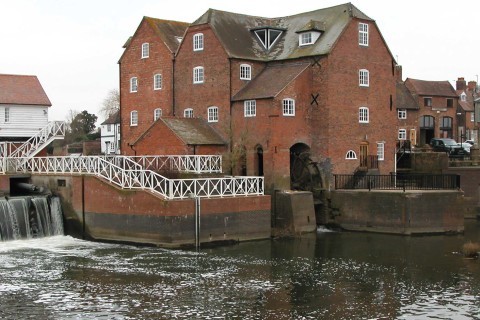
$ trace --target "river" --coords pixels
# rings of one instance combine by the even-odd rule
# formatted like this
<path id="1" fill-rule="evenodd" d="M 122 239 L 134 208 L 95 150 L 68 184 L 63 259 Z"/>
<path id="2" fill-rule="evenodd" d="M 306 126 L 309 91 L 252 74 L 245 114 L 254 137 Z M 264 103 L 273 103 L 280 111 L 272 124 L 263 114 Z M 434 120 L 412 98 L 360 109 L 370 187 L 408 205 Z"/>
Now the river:
<path id="1" fill-rule="evenodd" d="M 480 241 L 480 221 L 468 220 L 464 235 L 445 235 L 413 237 L 364 233 L 337 232 L 321 229 L 316 233 L 293 239 L 281 239 L 247 242 L 241 244 L 190 251 L 89 242 L 66 236 L 55 236 L 46 238 L 0 242 L 0 319 L 283 319 L 480 319 L 480 261 L 465 259 L 459 252 L 466 240 Z"/>

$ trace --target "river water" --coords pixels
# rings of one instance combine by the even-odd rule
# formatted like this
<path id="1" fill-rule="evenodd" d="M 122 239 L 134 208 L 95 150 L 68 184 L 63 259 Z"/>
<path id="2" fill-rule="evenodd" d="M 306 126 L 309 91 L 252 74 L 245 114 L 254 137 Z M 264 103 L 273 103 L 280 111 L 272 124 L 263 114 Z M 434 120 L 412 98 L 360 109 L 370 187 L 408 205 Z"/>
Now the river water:
<path id="1" fill-rule="evenodd" d="M 169 250 L 156 248 L 88 242 L 65 236 L 57 236 L 41 239 L 17 240 L 0 243 L 0 319 L 273 319 L 480 319 L 480 260 L 466 260 L 459 252 L 466 240 L 480 241 L 480 221 L 469 220 L 464 235 L 410 237 L 364 233 L 332 232 L 320 228 L 318 232 L 293 239 L 282 239 L 248 242 L 235 245 L 192 251 Z"/>

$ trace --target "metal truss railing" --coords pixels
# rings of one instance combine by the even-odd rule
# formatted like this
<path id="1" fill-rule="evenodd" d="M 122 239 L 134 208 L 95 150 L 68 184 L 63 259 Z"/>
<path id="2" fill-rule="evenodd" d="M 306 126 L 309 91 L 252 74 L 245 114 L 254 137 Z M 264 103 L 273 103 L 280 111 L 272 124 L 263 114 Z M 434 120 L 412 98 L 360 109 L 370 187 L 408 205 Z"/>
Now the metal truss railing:
<path id="1" fill-rule="evenodd" d="M 106 159 L 115 163 L 119 163 L 119 166 L 124 167 L 120 164 L 131 166 L 133 162 L 138 164 L 142 168 L 146 170 L 151 170 L 157 172 L 176 172 L 205 173 L 222 173 L 222 157 L 219 155 L 161 155 L 159 156 L 106 156 Z"/>
<path id="2" fill-rule="evenodd" d="M 232 197 L 237 196 L 264 195 L 264 182 L 263 177 L 238 177 L 191 179 L 169 179 L 153 171 L 140 168 L 138 164 L 126 157 L 117 160 L 120 162 L 116 164 L 100 156 L 80 156 L 78 157 L 9 157 L 3 159 L 3 169 L 16 172 L 50 174 L 85 174 L 94 175 L 124 189 L 140 189 L 150 191 L 167 199 L 183 199 L 191 197 Z"/>
<path id="3" fill-rule="evenodd" d="M 43 128 L 36 134 L 17 148 L 14 150 L 7 150 L 12 152 L 6 155 L 9 157 L 32 157 L 48 144 L 55 139 L 63 139 L 65 135 L 66 126 L 65 122 L 61 121 L 53 121 L 48 123 L 48 125 Z"/>

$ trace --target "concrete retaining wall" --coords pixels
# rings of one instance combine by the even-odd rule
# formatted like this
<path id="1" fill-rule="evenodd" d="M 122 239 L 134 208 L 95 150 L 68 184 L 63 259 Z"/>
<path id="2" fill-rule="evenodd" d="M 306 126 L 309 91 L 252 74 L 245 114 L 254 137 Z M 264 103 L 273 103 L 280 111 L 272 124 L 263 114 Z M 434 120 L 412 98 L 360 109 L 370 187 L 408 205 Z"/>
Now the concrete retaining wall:
<path id="1" fill-rule="evenodd" d="M 397 191 L 369 191 L 357 190 L 353 191 L 341 190 L 331 191 L 329 200 L 331 209 L 329 222 L 348 230 L 405 234 L 410 234 L 463 232 L 464 228 L 463 201 L 463 192 L 459 191 L 409 191 L 405 192 Z"/>

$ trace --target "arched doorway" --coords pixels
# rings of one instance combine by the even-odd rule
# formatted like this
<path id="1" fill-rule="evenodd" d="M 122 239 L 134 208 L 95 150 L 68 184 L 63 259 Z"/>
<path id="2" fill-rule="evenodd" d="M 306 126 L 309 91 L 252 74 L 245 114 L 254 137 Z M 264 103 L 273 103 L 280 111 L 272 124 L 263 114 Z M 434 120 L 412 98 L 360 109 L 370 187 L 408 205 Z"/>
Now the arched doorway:
<path id="1" fill-rule="evenodd" d="M 421 116 L 419 120 L 420 134 L 420 145 L 422 145 L 429 144 L 431 139 L 434 138 L 435 124 L 435 118 L 432 116 L 425 115 L 427 116 Z"/>
<path id="2" fill-rule="evenodd" d="M 310 148 L 308 145 L 301 143 L 297 143 L 290 148 L 290 171 L 291 189 L 296 190 L 306 190 L 309 188 L 307 186 L 311 184 L 311 176 L 308 168 L 311 161 L 310 158 Z"/>
<path id="3" fill-rule="evenodd" d="M 261 145 L 257 145 L 255 148 L 255 170 L 254 172 L 256 176 L 262 176 L 264 175 L 263 154 L 263 149 Z"/>

